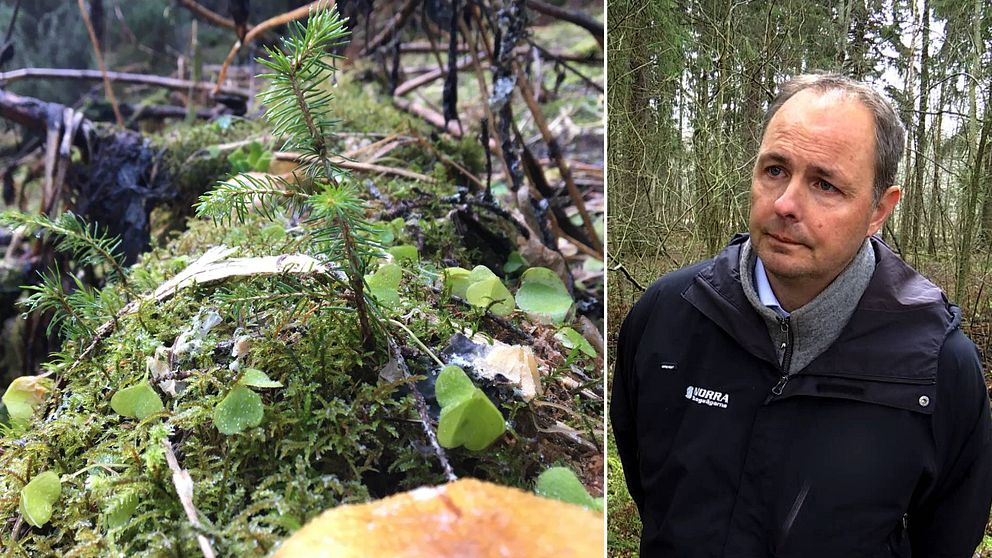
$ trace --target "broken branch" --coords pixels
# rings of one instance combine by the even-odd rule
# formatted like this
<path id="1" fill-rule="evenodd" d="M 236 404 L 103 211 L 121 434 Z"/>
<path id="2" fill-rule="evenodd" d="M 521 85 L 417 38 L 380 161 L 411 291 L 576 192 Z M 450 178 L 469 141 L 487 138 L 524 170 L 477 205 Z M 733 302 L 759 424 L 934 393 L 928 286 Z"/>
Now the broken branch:
<path id="1" fill-rule="evenodd" d="M 87 70 L 48 68 L 24 68 L 7 72 L 0 72 L 0 82 L 11 82 L 26 79 L 59 79 L 82 80 L 100 80 L 104 77 L 101 72 L 96 70 Z M 191 87 L 203 91 L 214 91 L 214 85 L 206 82 L 194 82 L 187 80 L 151 75 L 121 72 L 107 71 L 107 77 L 113 82 L 131 83 L 161 87 L 185 92 Z M 248 97 L 248 90 L 232 87 L 222 87 L 219 91 L 225 94 L 246 98 Z"/>
<path id="2" fill-rule="evenodd" d="M 591 33 L 598 43 L 601 48 L 604 46 L 604 25 L 598 21 L 584 13 L 577 11 L 572 11 L 546 3 L 540 0 L 528 0 L 526 5 L 535 11 L 555 18 L 575 24 L 585 29 Z"/>

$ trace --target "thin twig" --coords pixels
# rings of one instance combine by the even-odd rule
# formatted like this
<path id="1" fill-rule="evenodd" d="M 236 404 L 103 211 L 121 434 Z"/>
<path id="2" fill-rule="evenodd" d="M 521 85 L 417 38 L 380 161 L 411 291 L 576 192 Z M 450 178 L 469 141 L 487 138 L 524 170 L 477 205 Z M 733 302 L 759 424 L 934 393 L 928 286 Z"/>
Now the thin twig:
<path id="1" fill-rule="evenodd" d="M 427 409 L 426 401 L 414 382 L 410 382 L 421 424 L 449 482 L 453 482 L 458 479 L 451 466 L 443 449 L 438 442 L 436 433 L 433 428 Z M 387 336 L 389 346 L 395 360 L 405 379 L 411 378 L 411 374 L 397 345 L 391 336 Z M 419 345 L 419 340 L 407 329 L 407 331 Z M 389 320 L 395 323 L 406 329 L 402 324 L 393 320 Z M 422 348 L 427 348 L 420 344 Z M 428 351 L 429 354 L 434 355 Z"/>
<path id="2" fill-rule="evenodd" d="M 122 115 L 110 81 L 96 34 L 83 0 L 78 0 L 78 4 L 83 20 L 88 32 L 95 54 L 98 65 L 103 75 L 103 81 L 106 94 L 112 106 L 118 126 L 125 127 L 124 119 Z"/>
<path id="3" fill-rule="evenodd" d="M 198 514 L 193 501 L 193 482 L 189 472 L 181 468 L 178 463 L 171 444 L 168 440 L 162 440 L 168 465 L 172 473 L 172 481 L 183 508 L 191 524 L 195 530 L 201 530 L 202 526 L 198 518 Z M 196 537 L 201 550 L 205 558 L 215 558 L 215 554 L 208 539 L 202 533 L 198 533 Z"/>
<path id="4" fill-rule="evenodd" d="M 0 82 L 11 82 L 26 79 L 63 79 L 86 80 L 99 80 L 103 78 L 105 73 L 96 70 L 51 68 L 23 68 L 0 73 Z M 210 91 L 214 90 L 214 84 L 206 82 L 193 82 L 188 80 L 152 75 L 122 72 L 107 71 L 105 75 L 113 82 L 131 83 L 145 85 L 156 86 L 179 91 L 186 91 L 192 88 L 202 91 Z M 224 94 L 247 98 L 248 90 L 234 87 L 223 87 L 219 90 Z"/>
<path id="5" fill-rule="evenodd" d="M 392 38 L 397 30 L 401 27 L 412 14 L 414 10 L 419 4 L 420 0 L 407 0 L 398 13 L 395 14 L 387 23 L 381 32 L 374 37 L 360 53 L 361 56 L 366 56 L 373 52 Z"/>
<path id="6" fill-rule="evenodd" d="M 315 0 L 315 1 L 291 11 L 268 19 L 254 26 L 245 36 L 244 40 L 235 42 L 221 66 L 217 81 L 211 94 L 215 95 L 221 91 L 229 67 L 238 53 L 244 45 L 251 42 L 262 33 L 269 29 L 306 17 L 313 12 L 329 9 L 335 4 L 335 0 Z"/>
<path id="7" fill-rule="evenodd" d="M 599 258 L 602 259 L 603 248 L 587 210 L 581 193 L 575 184 L 569 167 L 562 154 L 556 139 L 552 134 L 534 96 L 528 80 L 519 63 L 514 59 L 513 64 L 517 77 L 518 90 L 528 107 L 537 125 L 548 148 L 549 155 L 556 163 L 571 198 L 581 217 L 592 248 L 599 254 Z"/>

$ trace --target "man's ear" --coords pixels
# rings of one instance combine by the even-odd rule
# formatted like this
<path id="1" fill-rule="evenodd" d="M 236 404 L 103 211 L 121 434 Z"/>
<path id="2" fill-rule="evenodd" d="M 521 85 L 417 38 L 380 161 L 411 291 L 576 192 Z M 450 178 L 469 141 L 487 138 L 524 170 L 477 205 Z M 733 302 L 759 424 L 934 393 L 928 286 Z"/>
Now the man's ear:
<path id="1" fill-rule="evenodd" d="M 882 195 L 874 209 L 866 232 L 866 236 L 874 235 L 880 231 L 885 221 L 894 209 L 901 196 L 901 188 L 898 186 L 889 186 Z"/>

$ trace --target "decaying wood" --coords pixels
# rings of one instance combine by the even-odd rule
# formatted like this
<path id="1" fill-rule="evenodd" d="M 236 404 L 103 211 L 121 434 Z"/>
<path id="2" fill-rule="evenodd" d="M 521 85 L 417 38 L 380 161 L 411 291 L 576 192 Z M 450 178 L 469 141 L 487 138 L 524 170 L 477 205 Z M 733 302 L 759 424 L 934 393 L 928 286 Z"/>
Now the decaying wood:
<path id="1" fill-rule="evenodd" d="M 188 80 L 144 74 L 108 71 L 107 75 L 111 82 L 129 83 L 159 87 L 186 92 L 192 87 L 197 90 L 209 92 L 214 91 L 214 84 L 206 82 L 193 82 Z M 26 79 L 56 79 L 79 80 L 102 80 L 102 73 L 98 70 L 45 68 L 25 68 L 0 73 L 0 82 L 11 82 Z M 235 87 L 221 87 L 219 92 L 233 96 L 248 98 L 248 90 Z"/>
<path id="2" fill-rule="evenodd" d="M 587 53 L 576 53 L 538 47 L 533 41 L 527 41 L 533 46 L 542 50 L 546 56 L 559 60 L 581 63 L 602 64 L 603 60 L 602 57 Z M 401 44 L 399 48 L 401 53 L 428 53 L 432 52 L 430 41 L 415 41 Z M 470 52 L 469 46 L 461 43 L 456 51 L 460 54 L 465 54 Z M 528 54 L 530 47 L 522 45 L 516 48 L 515 52 L 524 55 Z"/>
<path id="3" fill-rule="evenodd" d="M 527 6 L 537 12 L 578 25 L 591 33 L 601 47 L 604 45 L 604 25 L 590 16 L 581 12 L 568 10 L 539 0 L 527 0 Z"/>
<path id="4" fill-rule="evenodd" d="M 460 138 L 463 136 L 463 129 L 457 121 L 450 121 L 446 123 L 443 116 L 439 113 L 418 103 L 400 97 L 394 96 L 392 100 L 395 106 L 406 112 L 421 118 L 433 126 L 452 135 L 453 137 Z"/>
<path id="5" fill-rule="evenodd" d="M 201 19 L 210 23 L 218 27 L 227 28 L 232 30 L 236 30 L 236 25 L 233 19 L 227 18 L 215 12 L 193 0 L 175 0 L 177 4 L 185 8 Z M 246 28 L 250 31 L 253 27 L 249 24 Z"/>

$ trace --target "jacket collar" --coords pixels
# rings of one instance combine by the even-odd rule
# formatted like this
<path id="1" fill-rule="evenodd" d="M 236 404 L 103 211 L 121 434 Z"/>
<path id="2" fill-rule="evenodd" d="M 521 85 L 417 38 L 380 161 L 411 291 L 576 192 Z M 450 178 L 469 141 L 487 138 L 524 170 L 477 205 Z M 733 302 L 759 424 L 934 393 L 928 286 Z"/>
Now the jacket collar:
<path id="1" fill-rule="evenodd" d="M 950 305 L 940 289 L 905 263 L 882 241 L 873 237 L 871 243 L 877 264 L 872 278 L 850 320 L 830 347 L 810 363 L 801 373 L 879 378 L 932 379 L 935 375 L 939 351 L 948 332 L 960 324 L 960 314 L 956 306 Z M 729 245 L 700 272 L 682 295 L 686 300 L 719 326 L 743 348 L 756 357 L 778 366 L 777 355 L 764 323 L 745 296 L 740 279 L 740 250 L 749 235 L 739 234 L 732 239 Z"/>

